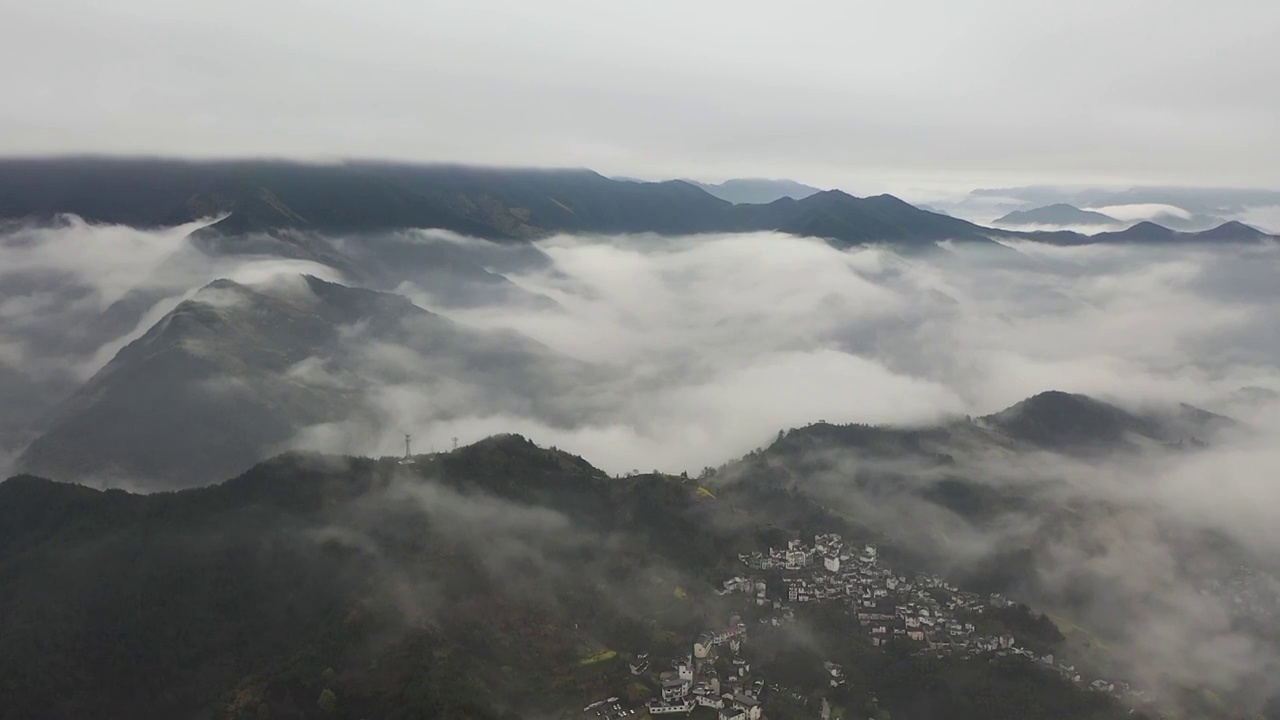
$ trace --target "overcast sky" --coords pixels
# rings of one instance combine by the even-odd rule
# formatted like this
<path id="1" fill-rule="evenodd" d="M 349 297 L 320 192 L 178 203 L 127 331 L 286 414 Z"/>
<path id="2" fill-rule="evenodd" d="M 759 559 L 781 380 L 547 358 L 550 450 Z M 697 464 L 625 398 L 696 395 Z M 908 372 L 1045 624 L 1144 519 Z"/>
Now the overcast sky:
<path id="1" fill-rule="evenodd" d="M 588 166 L 606 173 L 653 177 L 785 176 L 856 192 L 1032 183 L 1151 183 L 1280 187 L 1280 54 L 1280 3 L 1270 0 L 1000 0 L 809 1 L 433 0 L 229 0 L 189 2 L 162 0 L 0 0 L 0 154 L 83 152 L 219 156 L 271 155 L 304 158 L 370 157 L 524 165 Z"/>

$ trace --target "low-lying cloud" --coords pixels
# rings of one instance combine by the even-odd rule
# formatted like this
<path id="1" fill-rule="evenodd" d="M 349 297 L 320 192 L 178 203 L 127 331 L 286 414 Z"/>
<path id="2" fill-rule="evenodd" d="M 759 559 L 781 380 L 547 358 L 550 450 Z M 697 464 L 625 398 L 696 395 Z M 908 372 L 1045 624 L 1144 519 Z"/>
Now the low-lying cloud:
<path id="1" fill-rule="evenodd" d="M 580 450 L 611 470 L 657 465 L 679 470 L 741 454 L 771 437 L 779 428 L 814 421 L 919 424 L 949 416 L 992 412 L 1045 389 L 1061 389 L 1130 402 L 1183 401 L 1223 408 L 1242 387 L 1280 388 L 1275 359 L 1277 292 L 1253 280 L 1280 269 L 1280 253 L 1272 247 L 1218 249 L 1097 246 L 1062 248 L 1030 243 L 984 248 L 956 247 L 945 253 L 907 258 L 881 247 L 840 251 L 820 241 L 764 233 L 676 238 L 554 238 L 541 244 L 552 266 L 506 276 L 523 288 L 556 300 L 556 308 L 480 307 L 449 313 L 462 323 L 518 331 L 566 354 L 616 370 L 605 395 L 627 388 L 611 412 L 590 414 L 579 428 L 530 434 Z M 591 435 L 631 436 L 635 451 L 613 445 L 593 454 Z"/>
<path id="2" fill-rule="evenodd" d="M 391 286 L 421 305 L 470 327 L 517 332 L 577 361 L 544 374 L 517 401 L 508 399 L 506 374 L 454 383 L 458 370 L 429 349 L 372 343 L 355 328 L 350 334 L 352 363 L 337 377 L 321 357 L 295 367 L 290 378 L 345 386 L 364 376 L 368 408 L 357 424 L 303 430 L 298 443 L 314 449 L 372 454 L 394 452 L 404 431 L 414 434 L 422 451 L 507 430 L 574 449 L 614 473 L 640 468 L 694 471 L 726 461 L 768 441 L 780 429 L 814 421 L 925 424 L 956 415 L 990 413 L 1040 391 L 1055 388 L 1134 403 L 1177 400 L 1235 412 L 1242 388 L 1280 389 L 1279 293 L 1271 282 L 1280 270 L 1280 251 L 1270 245 L 1228 248 L 1111 246 L 1055 247 L 1025 241 L 1006 246 L 956 246 L 928 255 L 904 256 L 886 248 L 837 249 L 821 241 L 771 233 L 677 237 L 554 237 L 525 252 L 437 231 L 413 231 L 394 239 L 396 246 L 433 251 L 425 273 L 409 262 Z M 11 233 L 0 247 L 6 279 L 0 335 L 0 358 L 14 394 L 38 377 L 54 377 L 42 399 L 61 397 L 195 289 L 220 276 L 260 285 L 276 275 L 301 272 L 352 283 L 345 274 L 314 261 L 257 255 L 205 254 L 185 237 L 195 226 L 151 232 L 71 222 Z M 441 265 L 480 273 L 484 283 L 503 290 L 459 306 L 441 302 Z M 127 248 L 135 262 L 101 259 L 120 246 Z M 358 248 L 360 237 L 334 240 L 334 248 Z"/>
<path id="3" fill-rule="evenodd" d="M 1043 568 L 1037 588 L 1046 596 L 1090 590 L 1070 611 L 1091 628 L 1123 621 L 1130 643 L 1117 656 L 1123 668 L 1162 660 L 1144 681 L 1171 687 L 1201 679 L 1230 692 L 1277 665 L 1274 649 L 1234 623 L 1229 595 L 1190 581 L 1180 533 L 1214 532 L 1266 564 L 1280 557 L 1272 510 L 1280 500 L 1274 481 L 1280 422 L 1280 249 L 1276 246 L 1050 246 L 1032 242 L 947 246 L 931 253 L 904 255 L 884 246 L 840 250 L 820 241 L 772 233 L 607 237 L 556 236 L 518 250 L 427 230 L 377 240 L 406 253 L 400 267 L 368 272 L 382 284 L 459 324 L 425 317 L 393 330 L 351 325 L 340 333 L 341 352 L 292 363 L 280 380 L 351 397 L 352 416 L 304 427 L 284 446 L 367 455 L 398 453 L 408 432 L 420 453 L 508 431 L 570 450 L 612 473 L 653 470 L 699 472 L 772 442 L 779 430 L 819 421 L 917 426 L 993 412 L 1049 388 L 1083 393 L 1135 407 L 1187 402 L 1230 415 L 1247 424 L 1209 451 L 1144 454 L 1109 463 L 1071 461 L 1052 453 L 1021 455 L 992 451 L 959 456 L 961 468 L 988 485 L 1075 509 L 1108 508 L 1076 526 L 1013 510 L 977 523 L 906 494 L 865 496 L 846 486 L 866 458 L 834 458 L 827 490 L 960 566 L 978 564 L 1004 549 L 1034 542 Z M 3 417 L 10 449 L 32 433 L 32 409 L 47 408 L 175 305 L 217 276 L 237 279 L 271 295 L 295 297 L 306 285 L 281 279 L 303 273 L 355 284 L 353 276 L 312 260 L 205 252 L 186 238 L 192 227 L 147 232 L 70 223 L 11 232 L 0 243 L 0 390 L 14 411 Z M 357 237 L 329 241 L 351 267 L 368 269 L 369 248 Z M 936 469 L 910 466 L 897 472 L 923 485 L 936 479 Z M 105 252 L 123 247 L 136 257 L 132 264 Z M 945 531 L 946 546 L 930 545 L 932 528 Z M 202 303 L 238 301 L 206 290 Z M 459 286 L 472 292 L 464 303 L 448 301 Z"/>
<path id="4" fill-rule="evenodd" d="M 213 279 L 228 278 L 246 282 L 262 282 L 282 274 L 306 273 L 337 280 L 343 277 L 339 271 L 315 262 L 264 255 L 216 256 L 207 254 L 191 241 L 190 234 L 214 219 L 168 228 L 149 230 L 109 225 L 92 225 L 72 216 L 65 216 L 52 223 L 32 226 L 12 225 L 0 228 L 0 457 L 20 449 L 55 405 L 101 368 L 127 343 L 137 338 L 174 307 Z"/>
<path id="5" fill-rule="evenodd" d="M 1174 205 L 1163 203 L 1138 203 L 1134 204 L 1115 205 L 1087 208 L 1086 209 L 1104 214 L 1119 220 L 1130 221 L 1155 220 L 1162 217 L 1175 218 L 1185 220 L 1190 220 L 1193 214 L 1182 208 Z"/>
<path id="6" fill-rule="evenodd" d="M 1279 465 L 1276 390 L 1280 389 L 1280 291 L 1269 279 L 1280 273 L 1280 249 L 1272 245 L 1219 247 L 1053 246 L 1018 241 L 1005 247 L 952 246 L 937 255 L 903 256 L 883 247 L 838 251 L 823 242 L 766 234 L 677 238 L 554 238 L 540 244 L 552 265 L 506 275 L 524 289 L 555 299 L 555 308 L 478 307 L 450 313 L 468 324 L 519 331 L 566 354 L 612 369 L 607 386 L 613 404 L 584 413 L 580 424 L 553 428 L 519 415 L 464 418 L 448 426 L 465 440 L 505 428 L 576 451 L 615 473 L 635 469 L 697 470 L 769 442 L 778 429 L 818 421 L 918 425 L 991 412 L 1049 388 L 1085 393 L 1138 409 L 1189 401 L 1247 422 L 1209 451 L 1153 452 L 1109 461 L 1077 462 L 1055 454 L 978 453 L 947 469 L 1063 511 L 1004 510 L 979 520 L 963 518 L 919 497 L 895 493 L 868 496 L 847 486 L 863 458 L 833 463 L 828 491 L 859 517 L 879 517 L 884 530 L 959 570 L 981 566 L 1011 549 L 1033 547 L 1036 573 L 1025 598 L 1096 635 L 1107 649 L 1089 663 L 1169 699 L 1185 687 L 1205 685 L 1249 705 L 1277 690 L 1267 679 L 1280 665 L 1272 617 L 1254 616 L 1268 631 L 1240 621 L 1242 607 L 1279 597 L 1271 573 L 1280 556 L 1271 510 L 1280 500 L 1271 469 Z M 923 484 L 939 479 L 937 469 L 896 468 Z M 1204 550 L 1213 537 L 1225 538 L 1233 552 Z"/>

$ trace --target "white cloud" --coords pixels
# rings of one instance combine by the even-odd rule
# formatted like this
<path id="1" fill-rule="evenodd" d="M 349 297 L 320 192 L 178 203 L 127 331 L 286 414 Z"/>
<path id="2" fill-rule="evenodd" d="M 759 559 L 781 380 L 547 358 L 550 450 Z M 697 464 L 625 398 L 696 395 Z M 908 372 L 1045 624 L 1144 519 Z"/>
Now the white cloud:
<path id="1" fill-rule="evenodd" d="M 1240 394 L 1241 387 L 1280 388 L 1280 246 L 1239 249 L 1097 245 L 1066 248 L 1018 241 L 1007 247 L 952 245 L 935 253 L 901 255 L 885 248 L 836 249 L 822 242 L 769 233 L 680 237 L 555 237 L 540 243 L 543 259 L 504 273 L 511 282 L 556 301 L 554 305 L 506 304 L 437 310 L 474 327 L 517 331 L 592 366 L 549 364 L 525 376 L 459 366 L 452 355 L 385 339 L 372 343 L 365 327 L 348 328 L 341 366 L 316 358 L 292 365 L 287 380 L 350 393 L 353 419 L 305 427 L 292 444 L 333 453 L 398 454 L 409 432 L 419 453 L 510 431 L 577 453 L 611 473 L 655 469 L 676 472 L 717 465 L 771 441 L 779 430 L 816 421 L 923 424 L 959 414 L 984 415 L 1047 389 L 1062 389 L 1130 403 L 1186 401 L 1237 415 L 1254 429 L 1211 453 L 1166 456 L 1110 466 L 996 452 L 970 460 L 988 483 L 1049 494 L 1060 501 L 1104 499 L 1197 528 L 1212 528 L 1261 553 L 1280 547 L 1274 520 L 1278 405 L 1264 393 Z M 1176 682 L 1202 677 L 1227 685 L 1269 656 L 1226 622 L 1220 606 L 1178 582 L 1177 553 L 1160 537 L 1161 527 L 1122 516 L 1087 525 L 1052 550 L 1062 574 L 1046 579 L 1068 588 L 1083 577 L 1108 581 L 1117 599 L 1151 609 L 1134 620 L 1140 641 L 1122 652 L 1130 659 L 1184 658 L 1160 667 Z M 160 287 L 167 304 L 216 276 L 256 282 L 281 297 L 299 296 L 298 271 L 327 274 L 308 264 L 255 257 L 222 259 L 170 252 L 163 233 L 129 241 L 139 248 L 165 248 L 133 273 L 122 263 L 98 280 L 89 261 L 26 247 L 15 250 L 28 276 L 52 270 L 75 279 L 74 313 L 48 316 L 67 329 L 134 287 Z M 934 509 L 910 530 L 945 527 L 956 555 L 971 559 L 1040 529 L 1028 518 L 1005 518 L 995 527 L 975 527 Z M 60 305 L 38 293 L 4 295 L 0 347 L 8 361 L 34 368 L 42 362 L 24 316 L 43 316 Z M 918 505 L 876 506 L 883 522 L 903 521 Z M 41 241 L 63 246 L 97 230 L 75 227 Z M 433 288 L 427 281 L 403 285 L 405 292 L 429 306 Z M 489 253 L 483 241 L 452 237 L 453 244 Z M 203 300 L 225 306 L 225 295 L 205 292 Z M 89 243 L 122 236 L 114 229 Z M 93 349 L 94 363 L 111 350 Z M 234 378 L 217 387 L 234 392 Z"/>
<path id="2" fill-rule="evenodd" d="M 1152 203 L 1140 203 L 1138 204 L 1114 205 L 1085 209 L 1104 214 L 1119 220 L 1130 221 L 1155 220 L 1162 217 L 1171 217 L 1186 220 L 1191 218 L 1192 214 L 1186 210 L 1170 204 Z"/>
<path id="3" fill-rule="evenodd" d="M 9 14 L 0 30 L 0 60 L 8 99 L 0 116 L 0 153 L 95 152 L 308 157 L 362 156 L 501 164 L 591 166 L 608 173 L 706 177 L 785 176 L 850 190 L 916 182 L 966 185 L 1025 180 L 1277 184 L 1276 101 L 1264 89 L 1278 84 L 1269 44 L 1280 12 L 1267 0 L 1086 2 L 1026 5 L 1004 0 L 965 7 L 941 0 L 917 0 L 874 7 L 823 0 L 804 1 L 784 11 L 763 1 L 623 4 L 571 0 L 420 3 L 380 0 L 358 11 L 332 0 L 227 0 L 212 6 L 129 0 L 110 3 L 46 0 Z"/>
<path id="4" fill-rule="evenodd" d="M 395 407 L 390 423 L 443 446 L 455 434 L 472 441 L 485 433 L 512 430 L 577 451 L 610 471 L 657 467 L 677 471 L 717 464 L 768 441 L 778 429 L 823 419 L 835 422 L 924 423 L 952 415 L 989 413 L 1046 389 L 1062 389 L 1132 402 L 1176 399 L 1218 406 L 1242 386 L 1280 387 L 1275 360 L 1264 358 L 1279 298 L 1273 290 L 1244 299 L 1229 297 L 1245 267 L 1261 273 L 1280 265 L 1280 255 L 1268 248 L 1245 260 L 1195 248 L 1059 247 L 1017 242 L 1010 251 L 958 247 L 949 252 L 908 258 L 877 248 L 841 251 L 819 241 L 756 233 L 668 238 L 557 237 L 541 244 L 552 265 L 507 275 L 522 287 L 556 299 L 556 307 L 532 309 L 524 305 L 438 310 L 470 325 L 519 331 L 559 351 L 607 368 L 606 374 L 578 381 L 573 395 L 560 398 L 557 422 L 494 407 L 471 417 L 440 417 L 435 410 L 445 397 L 458 404 L 459 388 L 434 388 L 435 400 L 402 387 L 375 404 Z M 411 293 L 428 305 L 429 293 Z"/>
<path id="5" fill-rule="evenodd" d="M 1251 207 L 1236 218 L 1241 221 L 1271 234 L 1280 234 L 1280 206 L 1273 205 L 1271 206 Z"/>

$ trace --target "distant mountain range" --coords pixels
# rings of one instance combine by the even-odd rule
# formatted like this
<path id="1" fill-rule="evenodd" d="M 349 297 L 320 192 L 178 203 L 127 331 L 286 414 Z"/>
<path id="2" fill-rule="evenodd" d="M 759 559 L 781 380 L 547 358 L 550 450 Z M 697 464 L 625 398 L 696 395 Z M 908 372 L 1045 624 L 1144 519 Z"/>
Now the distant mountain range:
<path id="1" fill-rule="evenodd" d="M 1211 229 L 1198 232 L 1178 232 L 1153 222 L 1143 221 L 1123 230 L 1105 232 L 1089 235 L 1066 231 L 1040 231 L 1025 233 L 1028 237 L 1060 245 L 1080 245 L 1100 243 L 1144 244 L 1230 244 L 1253 243 L 1280 239 L 1238 221 L 1230 221 Z"/>
<path id="2" fill-rule="evenodd" d="M 1013 211 L 995 220 L 994 224 L 998 226 L 1016 226 L 1039 225 L 1062 226 L 1115 226 L 1124 225 L 1121 221 L 1101 213 L 1083 210 L 1063 202 L 1026 211 Z"/>
<path id="3" fill-rule="evenodd" d="M 174 225 L 204 217 L 227 216 L 202 233 L 235 236 L 293 230 L 335 233 L 364 233 L 409 228 L 437 228 L 497 241 L 527 240 L 555 233 L 649 233 L 672 234 L 774 230 L 799 235 L 823 237 L 844 245 L 878 242 L 925 246 L 940 240 L 987 242 L 986 230 L 970 223 L 922 211 L 888 195 L 862 199 L 837 191 L 818 192 L 797 201 L 787 197 L 762 205 L 734 205 L 684 181 L 647 183 L 613 180 L 588 170 L 507 169 L 353 162 L 333 165 L 310 165 L 271 161 L 207 162 L 92 158 L 0 161 L 0 219 L 47 219 L 66 212 L 90 221 L 145 227 Z"/>
<path id="4" fill-rule="evenodd" d="M 961 199 L 940 203 L 944 210 L 965 217 L 981 218 L 1021 211 L 1036 212 L 1039 208 L 1062 204 L 1088 209 L 1117 218 L 1122 222 L 1151 221 L 1181 232 L 1197 232 L 1214 228 L 1232 219 L 1243 220 L 1254 209 L 1280 207 L 1280 191 L 1252 189 L 1141 186 L 1123 189 L 1105 188 L 1076 188 L 1045 186 L 976 189 Z M 1093 225 L 1098 223 L 1076 223 Z"/>
<path id="5" fill-rule="evenodd" d="M 770 179 L 751 178 L 747 179 L 733 179 L 714 184 L 690 180 L 686 181 L 719 198 L 735 204 L 767 204 L 783 198 L 799 200 L 823 191 L 821 189 L 786 179 Z"/>
<path id="6" fill-rule="evenodd" d="M 942 240 L 989 243 L 992 238 L 1027 236 L 1011 231 L 985 228 L 958 218 L 922 210 L 889 195 L 859 198 L 834 189 L 797 198 L 783 197 L 764 204 L 733 204 L 685 181 L 642 183 L 610 179 L 589 170 L 508 169 L 356 162 L 322 165 L 269 161 L 199 162 L 143 159 L 65 158 L 0 160 L 0 220 L 47 221 L 61 214 L 74 214 L 90 222 L 147 227 L 171 226 L 201 218 L 224 217 L 199 233 L 205 236 L 240 237 L 287 232 L 363 234 L 414 228 L 436 228 L 492 240 L 510 242 L 536 239 L 556 233 L 682 233 L 772 231 L 826 239 L 840 246 L 886 243 L 905 248 L 930 248 Z M 1034 235 L 1047 242 L 1088 242 L 1076 234 Z M 1204 240 L 1221 241 L 1234 234 L 1226 231 Z"/>

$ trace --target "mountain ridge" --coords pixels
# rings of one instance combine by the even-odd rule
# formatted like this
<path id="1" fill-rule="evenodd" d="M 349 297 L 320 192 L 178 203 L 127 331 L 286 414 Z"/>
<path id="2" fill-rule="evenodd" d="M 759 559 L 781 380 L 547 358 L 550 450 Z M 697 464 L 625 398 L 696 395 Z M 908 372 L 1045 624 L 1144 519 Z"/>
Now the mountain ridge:
<path id="1" fill-rule="evenodd" d="M 694 180 L 684 180 L 719 198 L 735 204 L 765 204 L 784 198 L 799 200 L 822 191 L 821 189 L 787 179 L 745 178 L 737 178 L 718 183 L 705 183 Z"/>
<path id="2" fill-rule="evenodd" d="M 401 296 L 331 283 L 311 276 L 289 276 L 251 287 L 225 279 L 213 281 L 165 315 L 136 340 L 126 346 L 56 410 L 54 419 L 17 459 L 17 468 L 33 473 L 155 488 L 195 486 L 244 469 L 309 426 L 363 417 L 362 390 L 375 382 L 405 382 L 405 372 L 424 388 L 446 381 L 477 389 L 465 400 L 440 400 L 443 413 L 450 402 L 502 403 L 501 389 L 520 402 L 560 386 L 550 378 L 568 360 L 524 336 L 472 329 L 420 308 Z M 417 361 L 409 370 L 379 361 L 380 348 Z"/>
<path id="3" fill-rule="evenodd" d="M 632 706 L 651 696 L 658 673 L 631 672 L 624 660 L 641 652 L 660 658 L 686 653 L 699 630 L 731 623 L 743 604 L 717 591 L 724 576 L 739 569 L 738 553 L 784 544 L 790 536 L 845 527 L 835 518 L 792 527 L 706 495 L 695 480 L 660 474 L 610 479 L 579 457 L 506 434 L 445 453 L 415 456 L 410 462 L 291 453 L 273 458 L 215 486 L 147 495 L 94 490 L 23 476 L 0 484 L 0 639 L 0 685 L 14 717 L 264 718 L 365 717 L 512 719 L 511 707 L 545 716 L 578 713 L 584 702 L 613 694 Z M 932 661 L 903 650 L 872 648 L 852 614 L 832 602 L 797 621 L 801 637 L 823 627 L 827 639 L 774 656 L 791 631 L 750 621 L 749 658 L 774 686 L 828 688 L 828 659 L 871 670 L 855 691 L 831 693 L 830 702 L 860 716 L 880 703 L 907 720 L 966 707 L 950 689 L 921 690 L 917 683 L 982 691 L 986 710 L 1015 715 L 1027 691 L 1051 696 L 1062 709 L 1033 716 L 1064 720 L 1086 710 L 1098 720 L 1123 717 L 1123 707 L 1031 665 Z M 761 696 L 782 715 L 784 692 Z"/>
<path id="4" fill-rule="evenodd" d="M 943 241 L 994 244 L 999 240 L 1024 238 L 1069 245 L 1103 242 L 1256 242 L 1273 238 L 1229 223 L 1203 235 L 1155 230 L 1147 226 L 1092 237 L 1072 232 L 1026 232 L 984 227 L 961 219 L 924 210 L 890 195 L 858 198 L 838 190 L 818 191 L 797 201 L 786 196 L 765 204 L 733 204 L 683 180 L 645 183 L 612 179 L 586 169 L 514 169 L 356 161 L 325 165 L 285 161 L 195 161 L 100 157 L 96 158 L 0 159 L 0 220 L 42 222 L 62 214 L 72 214 L 89 222 L 165 228 L 220 215 L 221 219 L 192 233 L 202 243 L 216 245 L 226 238 L 267 237 L 298 244 L 296 233 L 364 235 L 416 228 L 440 229 L 502 243 L 524 243 L 561 233 L 644 234 L 682 235 L 718 232 L 774 231 L 823 239 L 838 247 L 883 243 L 910 249 L 928 249 Z"/>
<path id="5" fill-rule="evenodd" d="M 416 165 L 364 162 L 318 165 L 281 161 L 179 161 L 108 158 L 38 160 L 0 160 L 1 219 L 38 218 L 68 212 L 89 221 L 155 227 L 218 215 L 226 217 L 196 232 L 203 237 L 275 234 L 291 230 L 338 233 L 381 231 L 408 228 L 437 228 L 501 242 L 526 241 L 561 232 L 691 234 L 709 232 L 780 231 L 823 237 L 846 246 L 879 240 L 925 242 L 940 238 L 988 242 L 980 228 L 964 221 L 931 214 L 909 205 L 873 218 L 872 206 L 845 193 L 827 191 L 808 196 L 804 205 L 787 202 L 735 205 L 682 180 L 645 183 L 613 180 L 589 170 L 479 168 L 453 165 Z"/>
<path id="6" fill-rule="evenodd" d="M 1089 226 L 1104 226 L 1121 225 L 1121 221 L 1099 212 L 1084 210 L 1067 203 L 1055 203 L 1050 205 L 1024 210 L 1013 211 L 993 221 L 996 226 L 1036 225 Z"/>
<path id="7" fill-rule="evenodd" d="M 1080 520 L 1079 509 L 961 474 L 965 466 L 939 448 L 1003 437 L 1021 421 L 1052 434 L 1100 415 L 1139 415 L 1082 395 L 1049 390 L 1003 410 L 998 432 L 968 418 L 921 428 L 817 424 L 785 433 L 771 446 L 696 480 L 658 473 L 612 478 L 581 457 L 513 434 L 494 435 L 448 452 L 380 459 L 288 452 L 257 463 L 241 474 L 210 486 L 152 494 L 96 490 L 22 475 L 0 483 L 0 599 L 0 632 L 13 652 L 0 658 L 0 668 L 29 682 L 12 698 L 33 712 L 58 698 L 82 717 L 110 717 L 132 707 L 155 708 L 155 718 L 204 707 L 247 720 L 260 704 L 287 717 L 310 717 L 293 709 L 331 687 L 341 699 L 344 717 L 376 716 L 396 707 L 418 707 L 423 695 L 401 695 L 437 656 L 485 682 L 467 686 L 434 675 L 432 703 L 461 697 L 479 703 L 463 715 L 489 718 L 488 705 L 517 699 L 546 711 L 601 691 L 590 674 L 565 677 L 562 668 L 581 668 L 582 647 L 671 654 L 677 650 L 653 638 L 699 630 L 699 618 L 682 624 L 692 613 L 724 613 L 711 589 L 740 568 L 738 554 L 820 532 L 837 532 L 852 543 L 878 542 L 894 567 L 943 572 L 912 553 L 913 533 L 930 531 L 929 515 L 885 533 L 874 521 L 908 497 L 973 521 L 1001 528 L 1006 516 L 1042 512 L 1049 529 Z M 1038 577 L 1030 551 L 993 554 L 986 565 L 956 573 L 957 583 L 981 593 L 1011 591 Z M 127 675 L 85 687 L 68 685 L 65 674 L 41 672 L 59 661 L 73 666 L 109 661 Z M 916 655 L 849 645 L 851 634 L 837 638 L 846 651 L 868 663 L 904 663 Z M 847 498 L 853 482 L 886 506 L 842 506 L 823 492 L 832 481 Z M 70 599 L 93 596 L 82 616 L 32 599 L 54 587 Z M 126 638 L 104 640 L 93 629 L 102 618 L 115 618 Z M 167 639 L 176 626 L 193 632 L 189 653 Z M 43 623 L 53 627 L 58 643 L 38 643 L 31 631 Z M 226 612 L 236 619 L 230 642 L 205 628 L 226 623 Z M 1080 444 L 1027 442 L 1023 450 L 1052 446 L 1075 454 Z M 887 701 L 889 686 L 879 673 L 868 681 Z M 404 593 L 432 600 L 429 611 L 408 603 Z M 837 478 L 807 472 L 833 461 Z M 853 470 L 834 450 L 855 453 L 860 463 Z M 423 645 L 369 640 L 388 635 Z M 796 472 L 813 475 L 804 483 L 787 481 Z M 909 678 L 938 669 L 928 663 Z M 1060 422 L 1061 411 L 1084 413 Z M 622 666 L 617 677 L 635 682 Z"/>

